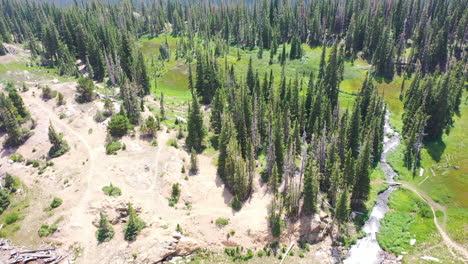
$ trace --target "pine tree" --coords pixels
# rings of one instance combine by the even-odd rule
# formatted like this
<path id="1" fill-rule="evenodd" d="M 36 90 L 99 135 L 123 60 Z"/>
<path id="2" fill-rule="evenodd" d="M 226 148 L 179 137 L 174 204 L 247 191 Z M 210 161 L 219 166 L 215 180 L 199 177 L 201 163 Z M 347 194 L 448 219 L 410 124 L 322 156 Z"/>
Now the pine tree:
<path id="1" fill-rule="evenodd" d="M 318 183 L 318 176 L 319 172 L 317 168 L 316 164 L 314 160 L 309 160 L 304 176 L 304 182 L 303 193 L 304 197 L 303 200 L 303 212 L 307 215 L 311 215 L 315 213 L 317 209 L 317 205 Z"/>
<path id="2" fill-rule="evenodd" d="M 101 212 L 100 215 L 99 226 L 97 232 L 96 230 L 96 235 L 98 242 L 102 243 L 103 242 L 107 242 L 111 240 L 113 238 L 114 234 L 114 230 L 112 226 L 105 215 Z"/>
<path id="3" fill-rule="evenodd" d="M 128 204 L 128 220 L 124 230 L 124 236 L 125 240 L 130 241 L 134 241 L 142 229 L 146 227 L 146 223 L 142 220 L 139 218 L 131 204 Z"/>
<path id="4" fill-rule="evenodd" d="M 367 200 L 369 195 L 370 189 L 370 175 L 369 171 L 370 159 L 370 146 L 369 142 L 366 142 L 360 154 L 356 167 L 356 172 L 355 177 L 356 179 L 353 188 L 351 199 L 351 205 L 353 210 L 359 210 L 360 206 L 362 206 L 363 202 Z"/>
<path id="5" fill-rule="evenodd" d="M 0 41 L 0 56 L 3 56 L 7 54 L 7 51 L 1 40 Z"/>
<path id="6" fill-rule="evenodd" d="M 250 56 L 248 68 L 247 75 L 246 83 L 248 88 L 249 88 L 249 93 L 252 94 L 254 89 L 255 83 L 255 79 L 253 70 L 252 65 L 252 59 Z"/>
<path id="7" fill-rule="evenodd" d="M 165 118 L 165 109 L 164 100 L 164 96 L 163 92 L 161 92 L 160 105 L 160 110 L 161 120 L 164 120 Z"/>
<path id="8" fill-rule="evenodd" d="M 0 92 L 0 122 L 5 130 L 8 136 L 4 142 L 5 146 L 18 146 L 23 143 L 27 136 L 23 131 L 18 121 L 17 116 L 16 109 L 10 99 Z"/>
<path id="9" fill-rule="evenodd" d="M 63 135 L 61 133 L 57 133 L 51 123 L 50 122 L 48 134 L 49 140 L 52 145 L 49 151 L 49 156 L 53 158 L 58 157 L 64 154 L 69 151 L 70 148 L 67 142 L 63 139 Z"/>
<path id="10" fill-rule="evenodd" d="M 188 134 L 186 140 L 186 144 L 188 149 L 194 149 L 198 152 L 201 152 L 202 148 L 203 141 L 205 134 L 205 129 L 203 123 L 203 115 L 201 111 L 199 106 L 198 99 L 194 92 L 192 95 L 192 100 L 191 104 L 189 108 L 187 128 L 188 130 Z"/>
<path id="11" fill-rule="evenodd" d="M 214 98 L 213 99 L 211 112 L 210 119 L 210 127 L 213 129 L 214 133 L 219 135 L 221 133 L 222 121 L 222 116 L 223 114 L 225 101 L 224 96 L 224 90 L 222 89 L 218 89 L 215 94 Z"/>
<path id="12" fill-rule="evenodd" d="M 348 191 L 344 190 L 342 191 L 341 191 L 337 205 L 335 209 L 335 219 L 338 223 L 339 225 L 347 220 L 349 214 L 349 210 L 348 206 L 349 202 L 348 199 L 347 192 Z"/>
<path id="13" fill-rule="evenodd" d="M 196 150 L 192 148 L 191 152 L 190 161 L 190 173 L 195 175 L 196 174 L 197 174 L 199 169 L 198 164 L 198 160 Z"/>

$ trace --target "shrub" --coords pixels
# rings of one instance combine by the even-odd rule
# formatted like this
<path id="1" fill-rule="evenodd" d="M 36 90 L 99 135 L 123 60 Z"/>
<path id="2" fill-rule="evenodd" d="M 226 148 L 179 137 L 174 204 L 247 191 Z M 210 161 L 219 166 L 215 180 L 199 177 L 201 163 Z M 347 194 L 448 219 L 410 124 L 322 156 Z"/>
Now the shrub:
<path id="1" fill-rule="evenodd" d="M 20 182 L 19 178 L 15 177 L 8 173 L 6 173 L 4 185 L 5 189 L 9 190 L 10 193 L 13 193 L 17 191 L 20 186 Z"/>
<path id="2" fill-rule="evenodd" d="M 225 218 L 218 218 L 215 220 L 215 224 L 219 227 L 221 228 L 224 227 L 229 224 L 230 220 L 231 219 Z"/>
<path id="3" fill-rule="evenodd" d="M 107 129 L 111 136 L 118 137 L 122 137 L 127 133 L 130 128 L 130 123 L 127 117 L 123 115 L 119 114 L 112 117 L 108 125 Z"/>
<path id="4" fill-rule="evenodd" d="M 234 210 L 239 211 L 242 207 L 242 203 L 238 197 L 239 196 L 235 195 L 231 204 L 231 206 Z"/>
<path id="5" fill-rule="evenodd" d="M 81 78 L 78 80 L 77 91 L 78 93 L 77 102 L 82 103 L 90 102 L 95 99 L 93 98 L 95 97 L 94 90 L 95 89 L 93 81 L 89 79 L 85 78 Z"/>
<path id="6" fill-rule="evenodd" d="M 93 118 L 95 122 L 99 123 L 103 122 L 106 118 L 103 113 L 102 111 L 98 110 L 94 116 Z"/>
<path id="7" fill-rule="evenodd" d="M 21 219 L 21 214 L 18 212 L 12 212 L 8 214 L 7 214 L 4 219 L 5 224 L 9 225 L 14 223 Z"/>
<path id="8" fill-rule="evenodd" d="M 50 226 L 46 224 L 42 224 L 38 231 L 39 238 L 40 237 L 45 237 L 50 235 L 56 232 L 58 228 L 56 224 L 54 224 L 50 225 Z"/>
<path id="9" fill-rule="evenodd" d="M 3 190 L 0 190 L 0 214 L 4 212 L 8 207 L 10 205 L 10 201 L 9 196 L 7 192 Z"/>
<path id="10" fill-rule="evenodd" d="M 174 148 L 178 149 L 179 145 L 178 147 L 178 143 L 176 139 L 174 138 L 172 138 L 168 140 L 167 145 L 170 146 L 174 147 Z"/>
<path id="11" fill-rule="evenodd" d="M 123 146 L 122 143 L 116 140 L 113 140 L 105 144 L 106 150 L 106 154 L 109 155 L 116 155 L 118 150 L 120 150 L 122 147 Z"/>
<path id="12" fill-rule="evenodd" d="M 305 256 L 303 252 L 301 252 L 297 255 L 301 258 L 304 258 Z"/>
<path id="13" fill-rule="evenodd" d="M 174 205 L 178 203 L 180 196 L 181 191 L 179 183 L 174 183 L 172 186 L 171 198 L 169 198 L 169 206 L 173 207 Z"/>
<path id="14" fill-rule="evenodd" d="M 143 135 L 151 137 L 155 137 L 157 132 L 160 128 L 160 124 L 158 119 L 153 117 L 154 116 L 149 116 L 142 125 L 141 124 L 140 130 Z"/>
<path id="15" fill-rule="evenodd" d="M 61 198 L 55 197 L 54 197 L 50 205 L 50 208 L 53 209 L 54 209 L 60 206 L 61 204 L 62 206 L 63 200 Z"/>
<path id="16" fill-rule="evenodd" d="M 25 160 L 23 156 L 19 153 L 13 153 L 13 154 L 9 156 L 9 159 L 13 161 L 14 162 L 21 162 Z"/>
<path id="17" fill-rule="evenodd" d="M 117 187 L 112 185 L 112 183 L 108 186 L 104 186 L 102 189 L 105 194 L 109 196 L 121 196 L 122 193 L 120 188 Z"/>
<path id="18" fill-rule="evenodd" d="M 42 88 L 42 92 L 41 97 L 42 99 L 47 100 L 51 99 L 53 97 L 53 93 L 51 88 L 50 87 L 46 85 L 46 86 Z"/>
<path id="19" fill-rule="evenodd" d="M 29 165 L 31 165 L 36 168 L 40 166 L 40 162 L 41 161 L 37 160 L 28 159 L 26 162 L 27 167 Z"/>
<path id="20" fill-rule="evenodd" d="M 63 137 L 62 133 L 57 133 L 52 125 L 53 124 L 50 124 L 48 134 L 49 140 L 52 145 L 49 151 L 49 156 L 53 158 L 58 157 L 69 151 L 70 148 L 68 144 L 63 138 Z"/>
<path id="21" fill-rule="evenodd" d="M 66 118 L 66 114 L 62 112 L 62 113 L 59 114 L 59 119 L 63 119 Z"/>
<path id="22" fill-rule="evenodd" d="M 257 256 L 259 257 L 263 257 L 265 254 L 266 253 L 262 250 L 261 250 L 257 252 Z"/>
<path id="23" fill-rule="evenodd" d="M 57 105 L 60 106 L 65 104 L 66 102 L 64 99 L 64 97 L 62 93 L 58 92 L 57 95 L 58 93 L 57 101 Z"/>

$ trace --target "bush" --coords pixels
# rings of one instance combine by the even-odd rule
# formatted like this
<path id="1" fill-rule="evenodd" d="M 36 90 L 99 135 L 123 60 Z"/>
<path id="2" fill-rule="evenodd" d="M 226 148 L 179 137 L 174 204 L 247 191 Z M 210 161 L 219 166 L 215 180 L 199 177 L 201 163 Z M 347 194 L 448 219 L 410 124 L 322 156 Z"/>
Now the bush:
<path id="1" fill-rule="evenodd" d="M 224 227 L 229 224 L 230 220 L 231 219 L 225 218 L 217 218 L 215 222 L 216 225 L 221 228 Z"/>
<path id="2" fill-rule="evenodd" d="M 95 122 L 99 123 L 103 122 L 106 118 L 103 113 L 102 111 L 98 110 L 94 116 L 93 118 Z"/>
<path id="3" fill-rule="evenodd" d="M 180 196 L 181 191 L 179 183 L 174 183 L 172 186 L 171 198 L 169 200 L 169 206 L 173 207 L 174 205 L 178 203 Z"/>
<path id="4" fill-rule="evenodd" d="M 45 237 L 50 235 L 56 232 L 58 228 L 56 224 L 54 224 L 50 225 L 50 226 L 46 224 L 42 224 L 38 231 L 39 238 L 40 237 Z"/>
<path id="5" fill-rule="evenodd" d="M 109 196 L 121 196 L 122 193 L 120 188 L 117 187 L 112 185 L 112 183 L 108 186 L 104 186 L 102 189 L 105 194 Z"/>
<path id="6" fill-rule="evenodd" d="M 63 119 L 66 118 L 66 114 L 62 112 L 62 113 L 59 114 L 59 119 Z"/>
<path id="7" fill-rule="evenodd" d="M 28 159 L 26 162 L 26 166 L 31 165 L 36 168 L 40 166 L 40 162 L 41 161 L 37 160 Z"/>
<path id="8" fill-rule="evenodd" d="M 45 100 L 48 100 L 52 98 L 54 94 L 52 91 L 52 89 L 48 86 L 46 84 L 46 86 L 42 88 L 42 91 L 41 98 Z"/>
<path id="9" fill-rule="evenodd" d="M 174 138 L 172 138 L 168 140 L 167 145 L 170 146 L 174 147 L 174 148 L 178 149 L 179 145 L 178 147 L 178 143 L 176 139 Z"/>
<path id="10" fill-rule="evenodd" d="M 123 147 L 122 143 L 116 140 L 112 140 L 105 145 L 106 149 L 106 154 L 109 155 L 116 155 L 118 150 L 119 150 Z"/>
<path id="11" fill-rule="evenodd" d="M 23 156 L 19 153 L 13 153 L 13 154 L 9 156 L 9 159 L 13 161 L 14 162 L 21 162 L 25 160 Z"/>
<path id="12" fill-rule="evenodd" d="M 234 210 L 239 211 L 242 207 L 242 203 L 238 197 L 236 196 L 238 195 L 234 196 L 233 200 L 231 204 L 231 206 Z"/>
<path id="13" fill-rule="evenodd" d="M 4 186 L 5 188 L 5 189 L 9 190 L 10 193 L 13 193 L 17 191 L 20 186 L 20 182 L 19 178 L 15 177 L 8 173 L 6 173 Z"/>
<path id="14" fill-rule="evenodd" d="M 266 253 L 262 250 L 260 250 L 259 252 L 258 250 L 257 256 L 259 257 L 263 257 L 265 254 Z"/>
<path id="15" fill-rule="evenodd" d="M 127 117 L 123 115 L 119 114 L 112 117 L 108 125 L 107 129 L 111 136 L 116 137 L 123 137 L 130 129 L 130 123 Z"/>
<path id="16" fill-rule="evenodd" d="M 4 219 L 5 224 L 9 225 L 14 223 L 21 219 L 22 216 L 21 215 L 19 212 L 12 212 L 8 214 L 7 214 Z"/>
<path id="17" fill-rule="evenodd" d="M 0 190 L 0 214 L 4 212 L 8 207 L 10 205 L 10 201 L 9 196 L 7 192 L 3 190 Z"/>
<path id="18" fill-rule="evenodd" d="M 78 81 L 77 91 L 78 93 L 77 102 L 82 103 L 90 102 L 95 99 L 93 98 L 95 97 L 94 90 L 95 89 L 93 81 L 89 79 L 85 78 L 80 78 Z"/>
<path id="19" fill-rule="evenodd" d="M 50 208 L 53 209 L 54 209 L 60 206 L 61 204 L 62 206 L 63 200 L 61 198 L 55 197 L 54 197 L 50 205 Z"/>

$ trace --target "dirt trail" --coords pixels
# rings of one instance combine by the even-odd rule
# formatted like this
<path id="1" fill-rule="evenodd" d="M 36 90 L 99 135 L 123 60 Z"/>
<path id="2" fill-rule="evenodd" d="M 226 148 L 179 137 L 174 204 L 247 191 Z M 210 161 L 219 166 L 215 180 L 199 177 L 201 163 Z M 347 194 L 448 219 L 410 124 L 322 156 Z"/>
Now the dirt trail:
<path id="1" fill-rule="evenodd" d="M 88 153 L 88 157 L 87 161 L 88 165 L 88 169 L 85 175 L 85 183 L 86 187 L 85 191 L 77 205 L 73 210 L 69 218 L 75 223 L 91 223 L 90 219 L 93 218 L 86 213 L 88 205 L 91 200 L 91 191 L 90 184 L 93 174 L 95 170 L 95 163 L 94 152 L 92 148 L 84 138 L 70 126 L 57 117 L 57 114 L 45 107 L 40 103 L 36 102 L 36 98 L 28 101 L 36 106 L 38 109 L 44 113 L 46 113 L 49 119 L 54 125 L 58 125 L 63 128 L 67 130 L 67 132 L 77 138 L 79 142 L 84 145 Z M 75 231 L 80 232 L 80 236 L 73 236 L 81 239 L 81 244 L 85 246 L 89 244 L 90 241 L 94 241 L 94 236 L 89 232 L 82 232 L 79 230 Z M 87 256 L 89 252 L 89 249 L 83 251 L 83 260 L 87 261 Z"/>
<path id="2" fill-rule="evenodd" d="M 401 185 L 410 190 L 416 194 L 428 204 L 432 211 L 434 216 L 434 223 L 445 243 L 449 248 L 453 249 L 459 253 L 463 256 L 463 260 L 465 263 L 468 259 L 468 251 L 461 245 L 454 241 L 449 237 L 445 231 L 439 224 L 437 220 L 436 211 L 434 208 L 445 211 L 443 206 L 440 205 L 435 202 L 429 197 L 425 194 L 421 193 L 415 188 L 408 184 L 404 183 Z M 445 217 L 446 213 L 444 213 Z"/>

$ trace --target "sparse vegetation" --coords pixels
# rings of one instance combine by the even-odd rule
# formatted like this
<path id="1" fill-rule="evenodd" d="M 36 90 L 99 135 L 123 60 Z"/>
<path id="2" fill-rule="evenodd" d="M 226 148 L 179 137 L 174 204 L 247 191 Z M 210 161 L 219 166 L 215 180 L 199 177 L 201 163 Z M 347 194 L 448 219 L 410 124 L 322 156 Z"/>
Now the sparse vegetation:
<path id="1" fill-rule="evenodd" d="M 215 222 L 215 223 L 218 227 L 222 228 L 229 224 L 230 220 L 231 219 L 225 218 L 217 218 Z"/>
<path id="2" fill-rule="evenodd" d="M 174 183 L 172 186 L 171 198 L 170 196 L 169 201 L 169 206 L 173 207 L 178 203 L 180 196 L 181 192 L 180 185 L 179 183 Z"/>
<path id="3" fill-rule="evenodd" d="M 58 230 L 58 226 L 55 224 L 47 225 L 49 224 L 42 224 L 38 231 L 39 238 L 40 237 L 46 237 L 53 234 L 54 233 Z"/>
<path id="4" fill-rule="evenodd" d="M 122 194 L 121 189 L 115 186 L 112 183 L 108 186 L 104 186 L 102 189 L 102 190 L 106 195 L 111 196 L 121 196 Z"/>
<path id="5" fill-rule="evenodd" d="M 106 150 L 106 154 L 109 155 L 116 155 L 118 150 L 122 149 L 123 148 L 123 144 L 120 141 L 116 140 L 112 140 L 105 144 Z"/>

